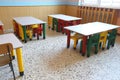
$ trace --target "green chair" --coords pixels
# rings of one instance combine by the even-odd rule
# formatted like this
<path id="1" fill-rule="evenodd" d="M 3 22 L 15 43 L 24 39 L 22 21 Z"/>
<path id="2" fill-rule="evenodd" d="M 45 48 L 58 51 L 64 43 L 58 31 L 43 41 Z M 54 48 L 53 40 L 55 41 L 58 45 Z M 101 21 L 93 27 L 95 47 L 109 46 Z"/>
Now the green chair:
<path id="1" fill-rule="evenodd" d="M 117 33 L 117 30 L 115 29 L 113 30 L 110 32 L 109 31 L 108 38 L 107 49 L 109 49 L 111 45 L 113 47 L 114 46 Z"/>
<path id="2" fill-rule="evenodd" d="M 53 25 L 52 30 L 56 29 L 57 32 L 58 30 L 58 19 L 54 18 L 53 18 L 52 22 L 53 20 Z"/>
<path id="3" fill-rule="evenodd" d="M 100 34 L 93 34 L 95 35 L 91 35 L 87 41 L 87 57 L 91 56 L 90 55 L 90 51 L 92 46 L 96 47 L 95 48 L 95 55 L 96 53 L 97 55 L 99 42 Z"/>

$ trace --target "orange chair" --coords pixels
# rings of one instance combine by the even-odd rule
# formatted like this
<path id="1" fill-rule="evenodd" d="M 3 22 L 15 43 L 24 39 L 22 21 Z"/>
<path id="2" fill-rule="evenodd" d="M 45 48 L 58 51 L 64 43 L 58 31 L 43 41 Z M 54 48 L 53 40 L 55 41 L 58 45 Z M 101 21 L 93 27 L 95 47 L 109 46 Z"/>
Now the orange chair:
<path id="1" fill-rule="evenodd" d="M 52 20 L 53 18 L 49 16 L 48 17 L 48 28 L 50 28 L 51 27 L 52 29 Z"/>

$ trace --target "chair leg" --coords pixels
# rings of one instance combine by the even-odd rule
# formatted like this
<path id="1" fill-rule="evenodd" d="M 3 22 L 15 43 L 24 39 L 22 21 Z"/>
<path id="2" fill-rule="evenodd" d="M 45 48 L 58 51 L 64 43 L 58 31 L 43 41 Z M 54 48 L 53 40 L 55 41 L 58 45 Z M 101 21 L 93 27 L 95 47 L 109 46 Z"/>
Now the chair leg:
<path id="1" fill-rule="evenodd" d="M 12 72 L 12 70 L 11 63 L 9 63 L 9 66 Z"/>
<path id="2" fill-rule="evenodd" d="M 81 40 L 80 47 L 80 54 L 82 51 L 82 42 Z"/>
<path id="3" fill-rule="evenodd" d="M 74 49 L 76 49 L 77 41 L 77 39 L 74 39 Z"/>
<path id="4" fill-rule="evenodd" d="M 90 45 L 86 45 L 88 46 L 87 49 L 87 57 L 90 57 L 90 52 L 91 46 Z"/>
<path id="5" fill-rule="evenodd" d="M 16 80 L 14 70 L 12 62 L 10 62 L 9 65 L 11 69 L 13 74 L 14 80 Z"/>
<path id="6" fill-rule="evenodd" d="M 112 42 L 112 47 L 114 47 L 115 42 L 115 38 Z"/>
<path id="7" fill-rule="evenodd" d="M 102 43 L 100 41 L 99 45 L 99 49 L 101 49 L 101 47 Z"/>
<path id="8" fill-rule="evenodd" d="M 95 54 L 99 53 L 98 52 L 98 45 L 95 45 Z"/>
<path id="9" fill-rule="evenodd" d="M 112 42 L 108 41 L 107 48 L 108 50 L 110 47 L 110 43 Z"/>
<path id="10" fill-rule="evenodd" d="M 104 50 L 106 45 L 106 41 L 103 42 L 102 50 Z"/>

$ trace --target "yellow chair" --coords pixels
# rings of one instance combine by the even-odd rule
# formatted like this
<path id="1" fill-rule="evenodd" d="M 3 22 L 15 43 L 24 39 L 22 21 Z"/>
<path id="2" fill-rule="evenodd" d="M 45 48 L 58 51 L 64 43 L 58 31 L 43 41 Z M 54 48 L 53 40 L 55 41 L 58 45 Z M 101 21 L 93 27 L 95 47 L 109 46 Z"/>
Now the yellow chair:
<path id="1" fill-rule="evenodd" d="M 99 49 L 101 46 L 102 44 L 102 50 L 104 50 L 106 46 L 106 44 L 108 33 L 106 30 L 105 32 L 101 32 L 100 34 L 99 45 Z"/>
<path id="2" fill-rule="evenodd" d="M 74 40 L 74 44 L 73 47 L 75 50 L 77 45 L 78 41 L 78 40 L 82 40 L 82 35 L 81 35 L 77 33 L 76 32 L 73 36 L 69 36 L 71 37 L 69 38 Z"/>
<path id="3" fill-rule="evenodd" d="M 49 16 L 48 17 L 48 28 L 50 28 L 51 27 L 52 29 L 52 20 L 53 18 Z"/>
<path id="4" fill-rule="evenodd" d="M 19 35 L 22 40 L 24 40 L 24 35 L 22 26 L 20 24 L 18 25 L 19 31 Z M 29 35 L 30 41 L 32 38 L 32 29 L 30 27 L 26 27 L 26 33 L 28 37 Z"/>

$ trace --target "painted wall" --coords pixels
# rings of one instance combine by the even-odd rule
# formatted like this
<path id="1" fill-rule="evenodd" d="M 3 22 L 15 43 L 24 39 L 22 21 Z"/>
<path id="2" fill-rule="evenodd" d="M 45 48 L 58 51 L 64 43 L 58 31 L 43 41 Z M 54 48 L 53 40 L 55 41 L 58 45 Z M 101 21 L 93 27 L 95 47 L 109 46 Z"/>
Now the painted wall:
<path id="1" fill-rule="evenodd" d="M 0 7 L 0 19 L 4 24 L 4 28 L 5 30 L 10 29 L 14 28 L 13 27 L 12 23 L 12 19 L 13 17 L 28 16 L 32 16 L 36 18 L 40 19 L 47 22 L 47 16 L 51 14 L 59 14 L 57 13 L 61 14 L 59 13 L 64 14 L 66 13 L 66 6 L 29 6 L 23 7 L 25 6 L 21 6 L 19 7 Z"/>

